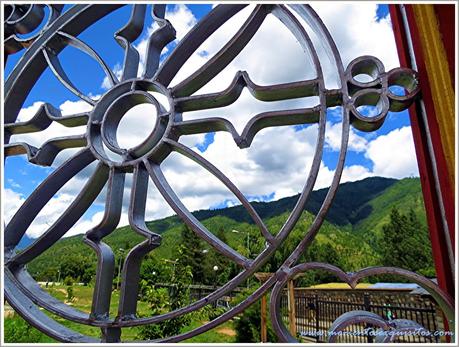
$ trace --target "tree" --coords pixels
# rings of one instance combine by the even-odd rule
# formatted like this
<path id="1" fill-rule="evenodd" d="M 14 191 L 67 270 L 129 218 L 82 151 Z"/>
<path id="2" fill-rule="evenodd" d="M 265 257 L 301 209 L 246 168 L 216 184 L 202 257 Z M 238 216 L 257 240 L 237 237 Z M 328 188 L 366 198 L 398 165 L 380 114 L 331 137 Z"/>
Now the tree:
<path id="1" fill-rule="evenodd" d="M 181 232 L 181 238 L 183 249 L 181 256 L 183 261 L 191 267 L 192 271 L 193 283 L 204 283 L 205 274 L 203 266 L 205 258 L 205 253 L 203 253 L 204 247 L 200 239 L 189 227 L 185 225 Z"/>
<path id="2" fill-rule="evenodd" d="M 313 241 L 306 251 L 304 255 L 304 262 L 321 262 L 330 264 L 341 268 L 341 261 L 340 257 L 334 247 L 328 242 L 320 243 L 316 241 Z M 299 277 L 296 284 L 298 286 L 309 286 L 318 284 L 323 283 L 334 282 L 337 280 L 336 276 L 326 271 L 317 270 L 315 271 L 308 271 L 303 274 L 303 276 Z"/>
<path id="3" fill-rule="evenodd" d="M 204 263 L 205 283 L 209 284 L 216 285 L 222 284 L 228 281 L 228 279 L 234 277 L 238 272 L 237 265 L 226 257 L 214 250 L 210 250 L 206 255 Z M 225 231 L 221 226 L 216 233 L 216 235 L 220 240 L 226 244 L 228 244 L 228 242 Z M 218 270 L 214 270 L 214 266 L 216 266 Z"/>
<path id="4" fill-rule="evenodd" d="M 179 249 L 179 257 L 175 265 L 173 273 L 173 286 L 168 289 L 162 288 L 156 289 L 150 286 L 145 288 L 141 288 L 141 292 L 145 293 L 144 298 L 150 305 L 152 315 L 156 315 L 175 310 L 185 306 L 189 303 L 189 286 L 192 280 L 192 270 L 190 265 L 186 263 L 185 258 L 181 255 L 185 252 L 185 248 L 182 244 Z M 190 315 L 185 315 L 155 324 L 142 326 L 139 331 L 139 337 L 142 339 L 156 339 L 179 334 L 182 328 L 190 323 L 191 318 Z"/>
<path id="5" fill-rule="evenodd" d="M 239 315 L 239 319 L 234 321 L 234 325 L 236 332 L 236 342 L 241 343 L 253 343 L 261 341 L 260 331 L 261 323 L 261 302 L 258 300 L 247 308 Z M 267 316 L 267 334 L 268 342 L 277 342 L 277 338 L 274 332 L 269 315 Z M 238 304 L 249 296 L 254 288 L 246 289 L 235 298 L 235 304 Z"/>
<path id="6" fill-rule="evenodd" d="M 432 256 L 430 242 L 426 228 L 422 227 L 414 211 L 411 209 L 407 216 L 400 213 L 397 208 L 393 208 L 391 212 L 389 223 L 383 226 L 383 236 L 381 248 L 383 262 L 385 266 L 393 266 L 403 268 L 429 276 L 434 275 Z"/>

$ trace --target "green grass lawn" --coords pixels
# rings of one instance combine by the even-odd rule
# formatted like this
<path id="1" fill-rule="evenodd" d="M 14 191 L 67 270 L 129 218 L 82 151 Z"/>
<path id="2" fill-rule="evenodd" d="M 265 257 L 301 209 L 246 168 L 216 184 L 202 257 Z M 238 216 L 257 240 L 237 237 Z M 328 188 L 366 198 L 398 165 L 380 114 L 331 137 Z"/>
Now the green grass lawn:
<path id="1" fill-rule="evenodd" d="M 29 343 L 44 343 L 57 342 L 29 325 L 17 314 L 5 314 L 5 342 Z M 187 340 L 183 342 L 201 343 L 205 342 L 210 343 L 214 342 L 216 343 L 235 342 L 235 334 L 231 320 L 205 333 Z M 78 286 L 73 286 L 74 298 L 69 304 L 76 309 L 89 313 L 91 309 L 93 287 L 87 286 Z M 98 338 L 100 337 L 100 329 L 96 327 L 92 327 L 68 321 L 52 314 L 48 314 L 61 324 L 80 333 Z M 67 298 L 67 293 L 66 286 L 59 285 L 45 288 L 51 295 L 64 302 Z M 136 327 L 122 329 L 122 341 L 135 340 L 138 334 L 139 328 Z M 112 317 L 116 316 L 119 297 L 119 291 L 113 291 L 111 300 L 110 313 Z M 150 310 L 147 302 L 138 301 L 138 312 L 142 315 L 148 315 Z M 200 320 L 194 319 L 190 324 L 182 329 L 182 333 L 198 327 L 206 323 Z"/>

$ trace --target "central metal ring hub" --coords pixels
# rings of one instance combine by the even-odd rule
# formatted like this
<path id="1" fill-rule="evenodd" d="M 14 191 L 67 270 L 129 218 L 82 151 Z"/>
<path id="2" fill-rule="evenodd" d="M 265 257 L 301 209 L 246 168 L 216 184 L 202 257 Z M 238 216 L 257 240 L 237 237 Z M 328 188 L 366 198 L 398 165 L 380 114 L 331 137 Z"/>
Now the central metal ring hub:
<path id="1" fill-rule="evenodd" d="M 101 160 L 110 165 L 131 169 L 135 165 L 146 158 L 161 162 L 170 152 L 169 147 L 161 140 L 166 137 L 171 137 L 171 128 L 176 117 L 180 118 L 180 114 L 175 114 L 172 99 L 167 88 L 155 82 L 137 79 L 133 79 L 121 83 L 115 86 L 99 99 L 90 116 L 90 121 L 88 129 L 88 141 L 94 154 Z M 152 105 L 156 110 L 156 120 L 153 129 L 143 142 L 131 148 L 124 148 L 119 144 L 117 133 L 121 121 L 126 114 L 135 107 L 142 104 Z M 155 115 L 146 112 L 145 119 L 154 117 Z M 157 100 L 160 95 L 166 101 L 162 103 Z M 140 122 L 137 127 L 141 128 L 146 125 Z"/>
<path id="2" fill-rule="evenodd" d="M 157 144 L 164 134 L 167 124 L 160 121 L 160 115 L 164 114 L 165 110 L 161 110 L 161 106 L 153 96 L 147 92 L 141 91 L 130 91 L 117 98 L 109 107 L 106 112 L 102 121 L 102 139 L 106 146 L 112 151 L 121 155 L 127 155 L 134 158 L 139 157 L 147 153 Z M 148 104 L 152 105 L 156 108 L 156 120 L 154 128 L 150 134 L 141 144 L 129 149 L 122 148 L 118 143 L 117 132 L 121 119 L 126 115 L 128 111 L 141 104 Z M 155 116 L 154 114 L 145 114 L 144 118 L 150 118 Z M 144 124 L 138 124 L 140 128 Z"/>

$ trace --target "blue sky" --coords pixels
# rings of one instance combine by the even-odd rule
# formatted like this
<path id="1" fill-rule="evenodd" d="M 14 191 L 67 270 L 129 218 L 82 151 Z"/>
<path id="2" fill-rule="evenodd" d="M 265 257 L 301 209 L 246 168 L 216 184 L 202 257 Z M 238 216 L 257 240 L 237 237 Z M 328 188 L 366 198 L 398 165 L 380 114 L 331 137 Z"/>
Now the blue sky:
<path id="1" fill-rule="evenodd" d="M 371 144 L 387 141 L 403 133 L 409 125 L 409 119 L 406 112 L 389 114 L 383 126 L 376 132 L 366 133 L 353 129 L 354 143 L 347 155 L 346 164 L 349 169 L 349 181 L 372 175 L 386 175 L 400 178 L 412 174 L 417 175 L 417 171 L 410 169 L 412 172 L 400 170 L 384 171 L 383 164 L 375 161 L 377 154 Z M 123 59 L 123 51 L 113 38 L 113 34 L 128 20 L 130 13 L 130 6 L 125 6 L 100 21 L 80 34 L 78 38 L 94 47 L 108 65 L 116 71 Z M 107 91 L 103 85 L 104 74 L 95 61 L 73 48 L 67 48 L 58 56 L 65 70 L 74 84 L 86 95 L 99 95 Z M 4 187 L 11 192 L 11 196 L 23 198 L 27 197 L 33 190 L 54 168 L 43 168 L 28 164 L 24 156 L 9 157 L 5 163 Z M 81 103 L 76 96 L 64 88 L 48 68 L 27 98 L 23 107 L 32 109 L 35 102 L 47 102 L 58 107 L 68 102 Z M 210 11 L 212 5 L 172 5 L 167 7 L 173 25 L 181 23 L 172 21 L 197 21 Z M 218 208 L 235 204 L 234 199 L 223 194 L 218 188 L 208 193 L 211 198 L 198 201 L 197 194 L 191 192 L 187 197 L 190 209 L 206 207 Z M 250 199 L 266 201 L 276 199 L 299 190 L 291 181 L 295 189 L 280 188 L 270 191 L 268 182 L 256 193 L 248 188 L 244 192 Z M 204 155 L 212 156 L 213 151 L 217 151 L 223 140 L 220 134 L 211 133 L 195 139 L 191 146 Z M 374 15 L 366 19 L 366 24 L 385 31 L 387 37 L 388 5 L 379 5 L 371 9 Z M 331 137 L 323 157 L 324 169 L 331 172 L 335 168 L 338 152 Z M 336 114 L 337 110 L 330 110 L 327 119 L 331 130 L 339 130 L 340 117 Z M 20 53 L 9 57 L 5 69 L 6 77 L 23 54 Z M 89 222 L 94 215 L 103 210 L 103 205 L 99 203 L 92 206 L 83 219 Z M 250 158 L 252 167 L 265 162 L 274 165 L 272 160 L 262 159 L 261 154 L 255 154 Z M 292 136 L 303 136 L 312 130 L 305 127 L 296 127 Z M 151 27 L 152 23 L 148 10 L 145 28 Z M 140 45 L 146 38 L 146 32 L 133 44 Z M 164 216 L 160 212 L 151 214 L 152 218 Z M 366 54 L 353 51 L 342 55 Z M 168 45 L 168 52 L 172 51 L 176 43 Z M 322 9 L 324 14 L 326 19 L 327 9 Z M 162 205 L 158 205 L 155 209 L 160 210 Z M 371 12 L 366 11 L 366 16 L 370 16 Z M 352 11 L 360 11 L 356 6 Z M 286 173 L 279 173 L 280 178 Z M 182 191 L 189 191 L 180 186 Z M 168 53 L 162 56 L 163 60 Z M 269 165 L 263 169 L 269 169 Z"/>

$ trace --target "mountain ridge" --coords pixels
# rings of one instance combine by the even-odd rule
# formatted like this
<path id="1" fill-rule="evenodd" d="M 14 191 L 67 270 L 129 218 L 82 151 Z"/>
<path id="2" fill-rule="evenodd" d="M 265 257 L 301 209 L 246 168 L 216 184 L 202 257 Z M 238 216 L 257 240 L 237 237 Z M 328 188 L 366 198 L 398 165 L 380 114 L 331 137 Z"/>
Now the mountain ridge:
<path id="1" fill-rule="evenodd" d="M 345 258 L 344 263 L 347 271 L 369 266 L 380 265 L 382 227 L 389 219 L 392 208 L 396 207 L 404 214 L 408 213 L 410 208 L 414 210 L 422 226 L 426 226 L 426 221 L 419 178 L 407 178 L 399 180 L 377 177 L 371 177 L 360 181 L 343 183 L 339 188 L 328 214 L 314 242 L 328 247 L 330 251 L 337 254 L 337 258 Z M 241 205 L 219 209 L 194 211 L 193 215 L 218 237 L 223 234 L 228 245 L 243 255 L 248 251 L 258 254 L 264 248 L 264 240 L 259 235 L 259 230 Z M 96 261 L 94 252 L 82 242 L 83 234 L 62 239 L 30 263 L 29 270 L 36 274 L 56 273 L 58 268 L 70 268 L 77 263 L 84 263 L 94 268 Z M 158 259 L 174 259 L 179 256 L 178 251 L 181 241 L 182 222 L 176 215 L 148 222 L 148 227 L 154 232 L 161 234 L 163 239 L 160 247 L 156 248 L 149 256 Z M 280 251 L 276 262 L 287 256 L 308 231 L 316 214 L 329 188 L 312 191 L 302 216 Z M 286 221 L 299 195 L 295 195 L 271 202 L 256 202 L 252 203 L 272 234 L 277 233 Z M 144 241 L 143 237 L 135 233 L 128 225 L 117 229 L 102 240 L 113 249 L 117 257 L 131 249 L 136 245 Z M 245 236 L 250 233 L 251 246 L 248 250 Z M 202 243 L 203 250 L 214 253 L 209 245 Z M 232 230 L 238 230 L 244 234 L 235 234 Z"/>

